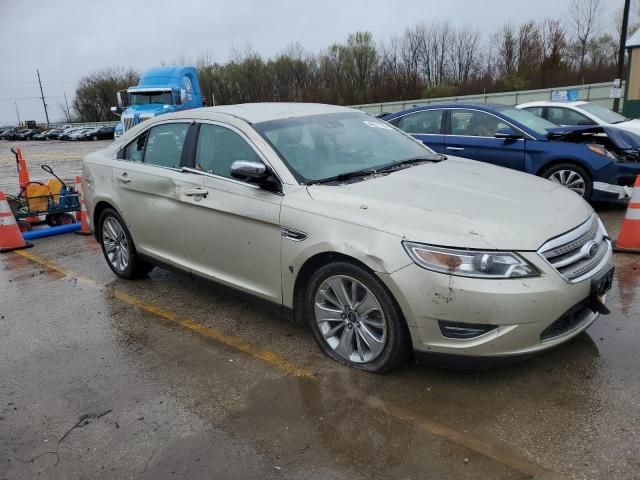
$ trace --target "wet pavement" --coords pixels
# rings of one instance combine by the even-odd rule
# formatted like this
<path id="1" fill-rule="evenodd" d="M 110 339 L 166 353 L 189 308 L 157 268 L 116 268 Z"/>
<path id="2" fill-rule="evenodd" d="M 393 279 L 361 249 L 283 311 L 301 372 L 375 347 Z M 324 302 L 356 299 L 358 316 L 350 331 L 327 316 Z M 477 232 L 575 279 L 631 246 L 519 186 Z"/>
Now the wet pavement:
<path id="1" fill-rule="evenodd" d="M 93 238 L 69 235 L 36 241 L 34 249 L 0 255 L 0 479 L 65 478 L 368 479 L 522 479 L 527 478 L 640 479 L 640 300 L 640 256 L 616 254 L 616 277 L 607 302 L 612 311 L 574 340 L 550 352 L 503 367 L 477 371 L 449 371 L 411 364 L 384 376 L 348 369 L 323 357 L 308 330 L 283 320 L 276 309 L 252 298 L 208 282 L 191 279 L 188 275 L 155 269 L 147 279 L 130 282 L 117 279 L 108 268 Z M 609 204 L 596 206 L 613 237 L 626 211 L 623 205 Z"/>

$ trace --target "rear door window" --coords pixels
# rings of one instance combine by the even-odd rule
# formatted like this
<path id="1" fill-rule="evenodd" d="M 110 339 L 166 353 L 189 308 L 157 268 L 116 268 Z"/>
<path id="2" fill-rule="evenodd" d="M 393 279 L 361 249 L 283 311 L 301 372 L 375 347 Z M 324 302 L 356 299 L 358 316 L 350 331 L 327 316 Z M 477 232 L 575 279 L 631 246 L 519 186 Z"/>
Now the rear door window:
<path id="1" fill-rule="evenodd" d="M 168 124 L 164 124 L 153 127 L 149 132 L 144 151 L 144 163 L 147 164 L 173 168 L 180 168 L 181 164 L 182 152 L 186 135 L 189 127 L 189 123 L 172 123 Z"/>
<path id="2" fill-rule="evenodd" d="M 425 110 L 406 115 L 394 122 L 397 127 L 407 133 L 414 134 L 440 134 L 442 126 L 443 110 Z"/>
<path id="3" fill-rule="evenodd" d="M 148 134 L 148 130 L 140 135 L 133 141 L 126 146 L 123 153 L 122 158 L 126 160 L 137 162 L 142 162 L 144 155 L 144 150 Z"/>

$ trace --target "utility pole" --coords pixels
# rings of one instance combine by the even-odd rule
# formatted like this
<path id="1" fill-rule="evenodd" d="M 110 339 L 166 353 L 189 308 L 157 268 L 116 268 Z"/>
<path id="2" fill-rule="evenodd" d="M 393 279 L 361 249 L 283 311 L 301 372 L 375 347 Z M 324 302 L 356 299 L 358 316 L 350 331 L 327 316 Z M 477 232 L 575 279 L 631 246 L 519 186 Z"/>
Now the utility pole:
<path id="1" fill-rule="evenodd" d="M 43 103 L 47 124 L 48 126 L 49 124 L 49 119 L 47 109 L 47 107 L 44 96 L 43 91 L 42 85 L 40 77 L 39 71 L 37 68 L 37 74 L 40 88 L 41 92 L 41 98 Z"/>
<path id="2" fill-rule="evenodd" d="M 18 125 L 19 127 L 21 122 L 20 119 L 19 111 L 18 109 L 17 102 L 14 102 L 15 107 L 18 121 Z"/>
<path id="3" fill-rule="evenodd" d="M 624 72 L 624 66 L 625 48 L 627 36 L 628 23 L 630 6 L 630 0 L 625 0 L 621 29 L 619 50 L 618 54 L 617 73 L 617 79 L 622 80 L 622 76 Z M 613 110 L 618 112 L 619 108 L 620 100 L 619 98 L 615 98 L 613 104 Z"/>
<path id="4" fill-rule="evenodd" d="M 66 92 L 64 92 L 65 106 L 66 104 L 67 118 L 69 123 L 71 122 L 70 113 L 68 104 L 66 94 Z"/>

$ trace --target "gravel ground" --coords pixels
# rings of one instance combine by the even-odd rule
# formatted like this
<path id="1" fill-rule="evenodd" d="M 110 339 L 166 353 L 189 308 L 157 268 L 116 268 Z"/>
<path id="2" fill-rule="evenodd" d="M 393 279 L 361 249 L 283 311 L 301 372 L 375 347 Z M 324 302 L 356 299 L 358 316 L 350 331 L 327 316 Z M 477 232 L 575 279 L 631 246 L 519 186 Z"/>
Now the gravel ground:
<path id="1" fill-rule="evenodd" d="M 81 142 L 63 141 L 28 141 L 24 142 L 10 141 L 0 141 L 0 190 L 7 194 L 16 194 L 18 189 L 15 157 L 10 149 L 20 147 L 29 169 L 32 180 L 46 180 L 52 176 L 41 170 L 40 166 L 44 164 L 51 166 L 56 174 L 64 180 L 73 180 L 75 176 L 81 174 L 82 157 L 87 154 L 103 148 L 110 144 L 111 140 L 85 141 Z"/>

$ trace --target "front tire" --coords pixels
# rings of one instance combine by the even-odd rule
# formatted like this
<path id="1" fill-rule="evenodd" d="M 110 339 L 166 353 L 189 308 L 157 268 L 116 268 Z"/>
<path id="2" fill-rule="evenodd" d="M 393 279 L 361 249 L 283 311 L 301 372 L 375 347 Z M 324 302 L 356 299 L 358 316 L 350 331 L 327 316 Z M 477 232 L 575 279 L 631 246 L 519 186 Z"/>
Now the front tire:
<path id="1" fill-rule="evenodd" d="M 304 301 L 305 313 L 315 337 L 324 353 L 331 358 L 351 367 L 371 372 L 383 373 L 405 362 L 409 356 L 411 344 L 408 329 L 401 313 L 392 296 L 378 278 L 363 268 L 349 262 L 337 262 L 323 266 L 312 275 L 307 288 Z"/>
<path id="2" fill-rule="evenodd" d="M 154 268 L 154 265 L 144 261 L 138 256 L 134 243 L 123 219 L 114 209 L 108 208 L 101 213 L 98 223 L 99 227 L 99 241 L 101 245 L 104 256 L 110 268 L 118 277 L 126 279 L 133 279 L 145 276 Z"/>
<path id="3" fill-rule="evenodd" d="M 593 189 L 593 183 L 590 176 L 587 171 L 583 168 L 574 164 L 568 163 L 561 163 L 553 166 L 547 169 L 542 173 L 542 177 L 566 187 L 583 197 L 585 200 L 589 201 L 591 197 Z"/>

